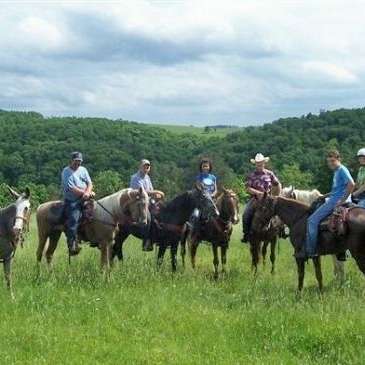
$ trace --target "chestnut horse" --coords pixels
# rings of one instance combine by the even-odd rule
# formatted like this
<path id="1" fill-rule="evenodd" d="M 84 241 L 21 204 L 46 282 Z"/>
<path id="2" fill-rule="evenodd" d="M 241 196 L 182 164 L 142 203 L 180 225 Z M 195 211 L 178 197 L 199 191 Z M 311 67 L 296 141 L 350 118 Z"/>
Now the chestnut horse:
<path id="1" fill-rule="evenodd" d="M 147 224 L 148 205 L 149 199 L 147 194 L 143 188 L 138 189 L 140 190 L 125 189 L 96 201 L 94 203 L 92 218 L 83 225 L 83 235 L 82 240 L 99 247 L 101 251 L 101 266 L 104 270 L 108 271 L 110 267 L 111 249 L 117 225 L 131 224 L 130 219 L 136 224 Z M 61 234 L 65 230 L 61 201 L 53 201 L 42 204 L 38 207 L 36 216 L 37 220 L 39 242 L 37 252 L 37 260 L 40 264 L 47 241 L 49 238 L 49 243 L 45 253 L 47 263 L 50 265 Z"/>
<path id="2" fill-rule="evenodd" d="M 214 277 L 218 279 L 218 269 L 219 265 L 218 250 L 219 246 L 221 250 L 221 256 L 222 272 L 225 272 L 226 258 L 226 254 L 233 229 L 232 225 L 239 223 L 239 201 L 237 195 L 231 190 L 227 189 L 223 189 L 223 193 L 218 197 L 216 203 L 219 213 L 218 217 L 209 219 L 201 228 L 197 230 L 187 231 L 188 243 L 191 259 L 192 266 L 195 270 L 195 262 L 197 249 L 200 242 L 205 241 L 212 243 L 214 273 Z M 185 238 L 182 243 L 181 253 L 184 264 L 185 258 Z"/>
<path id="3" fill-rule="evenodd" d="M 323 280 L 322 276 L 320 256 L 325 255 L 329 255 L 338 254 L 348 249 L 355 260 L 362 273 L 365 274 L 365 209 L 357 207 L 349 209 L 347 216 L 347 223 L 348 233 L 344 236 L 339 236 L 334 234 L 327 230 L 321 230 L 318 239 L 318 252 L 319 256 L 313 258 L 316 276 L 320 291 L 323 291 Z M 305 241 L 306 233 L 307 219 L 311 212 L 310 207 L 295 200 L 279 197 L 271 197 L 266 195 L 257 203 L 256 212 L 253 223 L 258 230 L 269 222 L 272 217 L 276 215 L 290 228 L 290 239 L 296 253 L 300 250 Z M 305 272 L 305 259 L 297 259 L 296 260 L 298 272 L 298 291 L 302 292 Z"/>

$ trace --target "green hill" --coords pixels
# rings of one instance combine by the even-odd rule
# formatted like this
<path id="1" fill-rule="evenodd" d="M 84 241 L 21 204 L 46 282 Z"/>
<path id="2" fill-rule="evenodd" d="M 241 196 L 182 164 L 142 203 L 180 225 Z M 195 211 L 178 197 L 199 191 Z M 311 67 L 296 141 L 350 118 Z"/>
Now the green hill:
<path id="1" fill-rule="evenodd" d="M 340 110 L 323 113 L 318 116 L 309 114 L 300 118 L 285 118 L 263 126 L 243 128 L 215 139 L 215 134 L 203 134 L 201 129 L 194 127 L 171 127 L 141 124 L 133 122 L 95 118 L 58 117 L 44 118 L 41 114 L 33 112 L 16 112 L 0 111 L 0 181 L 15 186 L 30 185 L 42 192 L 42 198 L 58 194 L 60 170 L 68 163 L 69 153 L 74 150 L 81 150 L 85 156 L 85 163 L 97 183 L 97 190 L 103 194 L 118 188 L 127 186 L 131 175 L 137 168 L 139 160 L 145 157 L 151 159 L 153 164 L 153 178 L 155 186 L 166 191 L 170 197 L 190 187 L 197 172 L 198 159 L 202 156 L 209 156 L 213 159 L 216 173 L 221 184 L 242 190 L 242 178 L 252 168 L 248 160 L 259 151 L 271 157 L 272 167 L 286 184 L 292 183 L 302 187 L 317 187 L 324 191 L 328 189 L 330 181 L 330 175 L 325 166 L 324 153 L 331 147 L 340 148 L 346 162 L 354 172 L 356 168 L 355 152 L 365 144 L 365 109 Z"/>

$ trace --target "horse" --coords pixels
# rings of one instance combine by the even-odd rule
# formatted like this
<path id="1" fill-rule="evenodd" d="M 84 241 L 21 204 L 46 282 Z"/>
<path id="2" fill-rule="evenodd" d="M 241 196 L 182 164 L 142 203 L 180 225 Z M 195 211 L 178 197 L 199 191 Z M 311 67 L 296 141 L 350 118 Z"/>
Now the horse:
<path id="1" fill-rule="evenodd" d="M 24 193 L 20 194 L 13 189 L 9 187 L 8 188 L 11 194 L 17 200 L 5 208 L 0 209 L 0 261 L 3 261 L 4 272 L 7 288 L 9 291 L 12 299 L 14 299 L 13 289 L 12 289 L 11 266 L 12 259 L 14 256 L 19 243 L 23 245 L 25 232 L 29 230 L 30 209 L 31 205 L 30 200 L 30 192 L 29 188 L 26 188 Z"/>
<path id="2" fill-rule="evenodd" d="M 186 229 L 186 224 L 194 210 L 197 208 L 206 216 L 215 215 L 220 215 L 210 195 L 206 193 L 202 187 L 198 183 L 193 190 L 184 193 L 178 196 L 169 202 L 165 203 L 161 203 L 160 209 L 157 215 L 152 215 L 151 224 L 151 229 L 150 233 L 152 242 L 159 245 L 157 260 L 157 264 L 158 268 L 162 265 L 163 259 L 166 250 L 170 245 L 171 263 L 172 270 L 174 273 L 177 269 L 177 256 L 178 246 L 183 236 Z M 119 260 L 123 260 L 123 244 L 127 237 L 131 234 L 139 238 L 143 238 L 143 232 L 137 227 L 133 227 L 126 225 L 121 228 L 115 238 L 113 249 L 113 257 L 117 257 Z"/>
<path id="3" fill-rule="evenodd" d="M 306 190 L 302 190 L 296 189 L 292 186 L 282 189 L 282 196 L 292 199 L 297 200 L 310 206 L 316 202 L 320 198 L 324 196 L 317 189 L 309 190 L 311 191 Z M 344 261 L 338 260 L 336 255 L 332 255 L 334 270 L 334 276 L 340 280 L 340 282 L 344 282 L 345 278 Z"/>
<path id="4" fill-rule="evenodd" d="M 278 239 L 281 235 L 283 231 L 284 227 L 282 222 L 277 216 L 273 216 L 266 226 L 260 227 L 260 229 L 256 229 L 255 225 L 252 224 L 251 231 L 249 236 L 250 250 L 252 261 L 252 268 L 256 276 L 258 269 L 258 265 L 260 261 L 260 256 L 262 257 L 264 266 L 266 261 L 266 255 L 268 246 L 270 245 L 271 274 L 275 274 L 275 268 L 276 254 L 275 252 Z M 256 207 L 253 219 L 255 219 L 256 211 Z M 255 206 L 256 206 L 256 201 L 254 202 Z"/>
<path id="5" fill-rule="evenodd" d="M 225 273 L 226 255 L 230 239 L 233 229 L 232 225 L 239 224 L 239 201 L 237 195 L 231 190 L 223 188 L 223 192 L 218 196 L 216 203 L 219 213 L 219 217 L 209 219 L 206 223 L 202 223 L 199 228 L 194 230 L 194 228 L 186 231 L 185 239 L 182 241 L 181 252 L 183 263 L 185 262 L 185 242 L 188 237 L 188 245 L 193 269 L 195 269 L 195 262 L 197 249 L 201 241 L 206 241 L 212 243 L 213 260 L 214 270 L 214 278 L 218 278 L 219 275 L 218 270 L 219 267 L 218 246 L 221 250 L 221 256 L 222 272 Z"/>
<path id="6" fill-rule="evenodd" d="M 318 254 L 320 255 L 313 258 L 316 277 L 320 292 L 323 292 L 323 280 L 321 266 L 320 256 L 332 254 L 338 254 L 348 249 L 355 260 L 359 269 L 365 275 L 365 209 L 358 207 L 354 207 L 349 210 L 347 214 L 347 234 L 343 236 L 337 235 L 327 230 L 321 230 L 318 239 Z M 258 229 L 268 223 L 273 216 L 277 215 L 290 229 L 290 239 L 296 253 L 300 250 L 305 241 L 306 233 L 307 219 L 311 212 L 311 210 L 309 206 L 295 200 L 282 197 L 272 197 L 265 195 L 257 204 L 253 225 Z M 305 272 L 305 259 L 296 258 L 298 274 L 298 292 L 302 292 Z"/>
<path id="7" fill-rule="evenodd" d="M 104 272 L 108 272 L 110 268 L 111 247 L 118 224 L 122 226 L 126 224 L 143 225 L 147 224 L 148 200 L 148 196 L 144 189 L 140 188 L 139 190 L 125 189 L 98 200 L 94 201 L 92 208 L 92 217 L 87 220 L 83 219 L 81 239 L 90 243 L 90 245 L 99 247 L 101 252 L 101 267 Z M 39 243 L 36 255 L 38 264 L 41 262 L 44 251 L 48 266 L 51 267 L 53 255 L 58 243 L 61 233 L 65 231 L 63 212 L 63 201 L 50 201 L 39 206 L 36 213 Z M 45 250 L 47 239 L 49 242 L 48 246 Z"/>

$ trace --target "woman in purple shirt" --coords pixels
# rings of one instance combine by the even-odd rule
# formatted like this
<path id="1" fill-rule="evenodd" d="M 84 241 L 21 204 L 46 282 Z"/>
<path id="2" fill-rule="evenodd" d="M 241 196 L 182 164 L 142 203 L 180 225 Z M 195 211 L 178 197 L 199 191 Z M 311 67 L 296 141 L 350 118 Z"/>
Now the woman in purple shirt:
<path id="1" fill-rule="evenodd" d="M 278 188 L 277 194 L 279 195 L 281 191 L 281 185 L 278 179 L 273 172 L 265 168 L 265 164 L 269 161 L 269 157 L 265 157 L 259 152 L 255 157 L 255 159 L 250 159 L 251 163 L 255 164 L 256 168 L 252 173 L 250 173 L 246 181 L 246 188 L 251 197 L 245 207 L 243 215 L 243 237 L 240 241 L 247 243 L 249 242 L 249 237 L 253 215 L 254 214 L 253 203 L 254 196 L 259 197 L 264 195 L 264 193 L 271 193 L 273 185 Z"/>

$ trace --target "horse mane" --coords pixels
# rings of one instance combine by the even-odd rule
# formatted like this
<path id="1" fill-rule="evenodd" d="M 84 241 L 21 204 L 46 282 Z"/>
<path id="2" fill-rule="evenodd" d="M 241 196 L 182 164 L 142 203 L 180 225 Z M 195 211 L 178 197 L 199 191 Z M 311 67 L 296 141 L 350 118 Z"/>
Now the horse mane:
<path id="1" fill-rule="evenodd" d="M 303 216 L 310 211 L 310 206 L 304 203 L 297 200 L 287 198 L 283 197 L 277 197 L 276 200 L 276 207 L 277 211 L 279 211 L 284 215 L 285 215 L 291 219 L 289 220 L 295 221 Z"/>
<path id="2" fill-rule="evenodd" d="M 188 197 L 191 193 L 190 191 L 187 191 L 179 195 L 171 200 L 167 202 L 162 206 L 164 212 L 165 211 L 175 211 L 180 208 L 181 208 L 182 203 L 186 202 Z"/>

